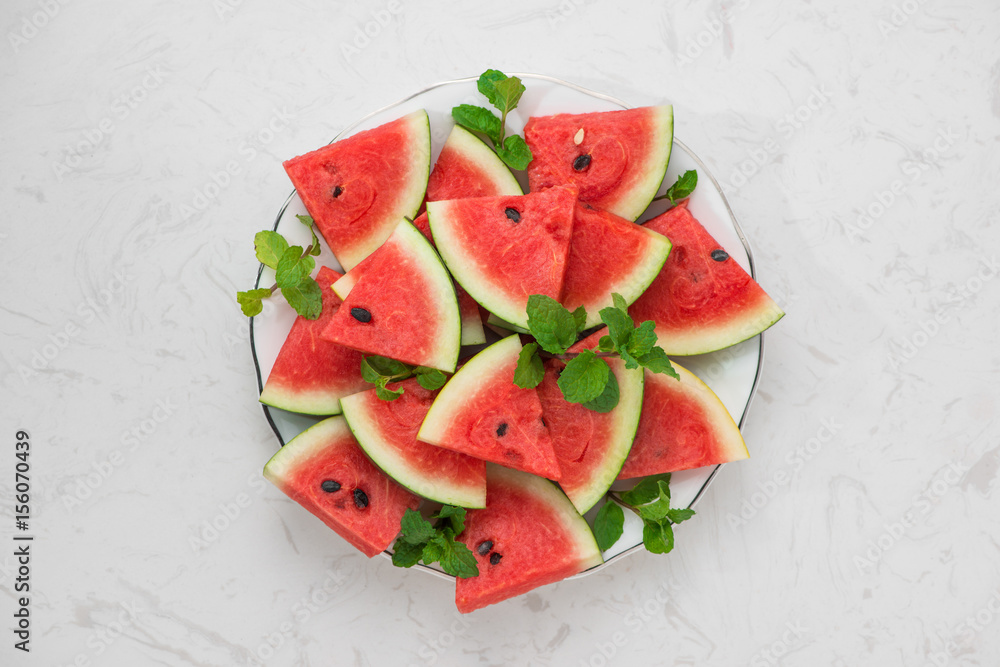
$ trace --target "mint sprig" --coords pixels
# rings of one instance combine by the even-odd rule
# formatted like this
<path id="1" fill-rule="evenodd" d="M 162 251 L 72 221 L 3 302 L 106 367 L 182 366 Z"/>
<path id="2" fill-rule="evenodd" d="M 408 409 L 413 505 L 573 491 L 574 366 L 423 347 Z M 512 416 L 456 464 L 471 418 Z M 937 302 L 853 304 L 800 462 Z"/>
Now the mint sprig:
<path id="1" fill-rule="evenodd" d="M 666 554 L 674 548 L 674 537 L 673 526 L 689 519 L 695 515 L 695 511 L 688 508 L 671 508 L 669 484 L 671 477 L 670 473 L 645 477 L 631 490 L 621 494 L 620 499 L 610 497 L 599 511 L 595 521 L 594 532 L 600 549 L 606 550 L 615 544 L 623 532 L 624 516 L 621 505 L 636 513 L 643 520 L 643 544 L 650 553 Z"/>
<path id="2" fill-rule="evenodd" d="M 435 562 L 440 562 L 442 569 L 447 573 L 460 578 L 469 578 L 478 576 L 479 572 L 475 557 L 465 544 L 454 539 L 463 532 L 466 510 L 460 507 L 445 505 L 433 518 L 437 520 L 433 525 L 417 511 L 410 509 L 406 510 L 401 520 L 401 533 L 394 546 L 392 561 L 395 566 L 409 568 L 422 560 L 427 566 Z"/>
<path id="3" fill-rule="evenodd" d="M 666 199 L 670 201 L 672 205 L 676 205 L 678 202 L 691 196 L 696 188 L 698 180 L 697 172 L 694 170 L 688 170 L 677 179 L 667 190 L 664 194 L 654 198 L 652 201 L 656 201 Z"/>
<path id="4" fill-rule="evenodd" d="M 276 282 L 269 288 L 259 288 L 237 292 L 237 301 L 245 315 L 252 317 L 263 311 L 262 300 L 273 295 L 275 290 L 280 290 L 286 300 L 299 315 L 311 320 L 317 319 L 322 311 L 322 289 L 310 275 L 315 267 L 314 256 L 318 256 L 321 250 L 312 217 L 297 215 L 298 219 L 310 229 L 312 237 L 311 244 L 304 249 L 300 246 L 291 246 L 281 234 L 271 230 L 266 230 L 256 233 L 254 240 L 256 258 L 263 264 L 276 270 Z"/>
<path id="5" fill-rule="evenodd" d="M 515 170 L 525 170 L 532 159 L 532 153 L 521 136 L 517 135 L 505 136 L 507 114 L 516 107 L 526 88 L 518 77 L 509 77 L 502 72 L 491 69 L 482 74 L 477 83 L 478 89 L 501 114 L 499 120 L 490 109 L 474 105 L 462 104 L 452 108 L 452 116 L 457 124 L 471 131 L 485 135 L 490 142 L 494 150 L 504 163 Z"/>
<path id="6" fill-rule="evenodd" d="M 400 389 L 389 389 L 387 385 L 391 383 L 396 383 L 411 377 L 416 376 L 418 383 L 424 388 L 431 391 L 441 388 L 448 379 L 447 374 L 437 369 L 421 366 L 414 366 L 392 359 L 375 355 L 366 355 L 362 357 L 361 372 L 364 380 L 376 385 L 376 395 L 380 400 L 391 401 L 403 396 L 404 390 Z"/>

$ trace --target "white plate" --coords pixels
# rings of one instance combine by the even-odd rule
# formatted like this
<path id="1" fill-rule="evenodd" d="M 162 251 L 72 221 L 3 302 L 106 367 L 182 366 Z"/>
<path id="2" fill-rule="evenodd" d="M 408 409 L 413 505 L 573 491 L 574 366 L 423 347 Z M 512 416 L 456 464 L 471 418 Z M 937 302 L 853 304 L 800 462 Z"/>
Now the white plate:
<path id="1" fill-rule="evenodd" d="M 717 182 L 699 158 L 675 137 L 669 167 L 661 189 L 661 193 L 686 170 L 697 169 L 700 183 L 690 200 L 689 207 L 693 214 L 732 257 L 753 276 L 754 270 L 751 250 Z M 698 356 L 677 358 L 680 364 L 698 376 L 715 391 L 741 428 L 755 392 L 763 357 L 763 339 L 761 335 L 722 351 Z M 388 122 L 417 109 L 425 108 L 429 116 L 432 139 L 432 160 L 436 158 L 453 125 L 450 113 L 453 106 L 463 103 L 488 105 L 476 88 L 477 77 L 440 83 L 366 116 L 342 132 L 335 140 Z M 613 110 L 629 107 L 624 102 L 548 76 L 517 73 L 527 87 L 517 109 L 507 116 L 507 125 L 511 132 L 521 133 L 525 122 L 531 116 Z M 276 304 L 268 300 L 262 313 L 250 320 L 251 344 L 260 389 L 295 318 L 295 312 L 279 300 Z M 721 465 L 673 473 L 670 485 L 675 507 L 691 507 L 697 502 Z M 279 210 L 274 228 L 294 244 L 307 245 L 310 241 L 308 230 L 293 216 L 308 213 L 294 190 Z M 605 563 L 576 576 L 596 572 L 625 555 L 642 548 L 642 522 L 630 512 L 626 512 L 624 536 L 605 554 Z M 263 405 L 264 411 L 281 445 L 319 420 Z M 323 251 L 316 263 L 339 269 L 339 265 L 322 240 Z M 256 286 L 274 284 L 273 269 L 261 266 Z M 656 203 L 639 220 L 644 220 L 663 211 L 666 204 Z M 452 578 L 435 567 L 417 565 L 422 569 L 446 578 Z M 526 177 L 519 173 L 519 179 L 527 192 Z M 592 523 L 596 508 L 586 516 Z"/>

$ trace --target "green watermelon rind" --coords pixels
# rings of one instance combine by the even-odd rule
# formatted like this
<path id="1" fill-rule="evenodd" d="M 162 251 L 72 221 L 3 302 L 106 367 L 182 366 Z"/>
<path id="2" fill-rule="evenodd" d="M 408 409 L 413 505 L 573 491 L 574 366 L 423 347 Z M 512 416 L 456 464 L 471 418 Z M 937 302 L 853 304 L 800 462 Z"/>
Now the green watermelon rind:
<path id="1" fill-rule="evenodd" d="M 511 333 L 529 334 L 529 330 L 525 328 L 507 321 L 503 319 L 491 312 L 487 319 L 487 324 Z"/>
<path id="2" fill-rule="evenodd" d="M 263 476 L 284 492 L 289 488 L 285 481 L 294 469 L 296 464 L 306 461 L 323 451 L 331 439 L 340 437 L 350 433 L 346 420 L 341 416 L 335 416 L 319 422 L 302 432 L 279 449 L 264 466 Z"/>
<path id="3" fill-rule="evenodd" d="M 607 209 L 623 218 L 634 221 L 648 208 L 664 180 L 672 151 L 674 122 L 672 105 L 652 107 L 660 129 L 653 136 L 653 149 L 647 153 L 647 165 L 640 171 L 643 175 L 639 182 L 628 192 L 622 194 L 612 207 Z"/>
<path id="4" fill-rule="evenodd" d="M 749 339 L 761 333 L 779 321 L 786 313 L 768 296 L 764 293 L 757 308 L 745 308 L 733 313 L 729 321 L 706 326 L 700 326 L 683 332 L 667 330 L 664 326 L 657 326 L 658 345 L 670 356 L 690 356 L 709 353 L 727 348 Z"/>
<path id="5" fill-rule="evenodd" d="M 624 361 L 617 359 L 607 359 L 618 381 L 620 394 L 618 405 L 614 409 L 614 420 L 610 436 L 613 446 L 608 451 L 599 470 L 595 471 L 588 485 L 576 490 L 564 490 L 579 513 L 583 514 L 590 510 L 607 492 L 617 478 L 631 449 L 638 427 L 641 414 L 644 390 L 645 375 L 642 369 L 625 369 Z"/>
<path id="6" fill-rule="evenodd" d="M 491 182 L 498 186 L 500 192 L 498 196 L 507 196 L 524 195 L 523 190 L 513 174 L 494 151 L 476 136 L 460 126 L 455 125 L 446 141 L 445 146 L 451 148 L 488 175 Z"/>
<path id="7" fill-rule="evenodd" d="M 468 346 L 486 344 L 487 340 L 483 324 L 478 309 L 474 312 L 463 313 L 460 307 L 461 325 L 461 346 Z"/>
<path id="8" fill-rule="evenodd" d="M 268 406 L 300 414 L 315 416 L 329 416 L 341 414 L 342 410 L 340 400 L 343 396 L 335 395 L 328 390 L 322 391 L 308 391 L 289 386 L 281 387 L 270 381 L 264 387 L 259 398 L 259 402 Z"/>
<path id="9" fill-rule="evenodd" d="M 433 471 L 421 471 L 414 468 L 398 456 L 395 448 L 385 442 L 381 434 L 380 422 L 366 408 L 368 399 L 365 392 L 347 397 L 342 401 L 345 419 L 356 440 L 367 455 L 385 474 L 415 494 L 440 503 L 470 508 L 484 508 L 486 501 L 486 486 L 464 487 L 446 484 L 435 478 Z"/>

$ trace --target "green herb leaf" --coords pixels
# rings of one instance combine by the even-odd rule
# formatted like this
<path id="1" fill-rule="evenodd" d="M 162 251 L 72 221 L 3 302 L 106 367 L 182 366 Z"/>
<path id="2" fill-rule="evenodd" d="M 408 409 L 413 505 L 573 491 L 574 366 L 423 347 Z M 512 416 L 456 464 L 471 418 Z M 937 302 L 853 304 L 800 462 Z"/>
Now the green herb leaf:
<path id="1" fill-rule="evenodd" d="M 603 393 L 608 382 L 608 377 L 610 369 L 605 361 L 597 356 L 590 350 L 584 350 L 575 357 L 569 360 L 561 373 L 557 383 L 564 397 L 568 402 L 577 403 L 585 403 L 595 400 Z"/>
<path id="2" fill-rule="evenodd" d="M 668 485 L 671 477 L 670 473 L 650 476 L 643 479 L 631 490 L 622 494 L 622 500 L 629 505 L 636 507 L 647 504 L 659 498 L 661 493 L 659 485 L 661 481 Z"/>
<path id="3" fill-rule="evenodd" d="M 653 347 L 648 353 L 642 356 L 637 359 L 638 363 L 652 372 L 657 373 L 662 373 L 679 380 L 680 378 L 663 349 L 659 347 Z"/>
<path id="4" fill-rule="evenodd" d="M 577 331 L 581 331 L 585 328 L 587 316 L 586 309 L 582 305 L 575 309 L 572 314 L 576 323 Z"/>
<path id="5" fill-rule="evenodd" d="M 446 505 L 434 516 L 440 520 L 450 523 L 454 535 L 458 535 L 462 533 L 464 529 L 464 522 L 466 514 L 465 508 L 457 506 Z"/>
<path id="6" fill-rule="evenodd" d="M 448 536 L 440 536 L 434 539 L 443 541 L 441 553 L 439 559 L 442 569 L 447 573 L 460 578 L 471 578 L 480 575 L 475 557 L 465 544 L 459 542 Z"/>
<path id="7" fill-rule="evenodd" d="M 289 247 L 289 245 L 282 235 L 272 231 L 261 231 L 256 234 L 254 240 L 256 255 L 257 259 L 263 264 L 273 269 L 277 269 L 279 261 Z"/>
<path id="8" fill-rule="evenodd" d="M 493 90 L 495 93 L 495 99 L 487 95 L 491 103 L 496 107 L 505 115 L 510 111 L 517 107 L 520 99 L 526 89 L 521 80 L 517 77 L 508 77 L 500 73 L 503 78 L 493 80 Z M 496 72 L 496 70 L 488 70 L 488 72 Z"/>
<path id="9" fill-rule="evenodd" d="M 533 158 L 533 154 L 522 137 L 518 135 L 512 135 L 505 138 L 502 145 L 498 145 L 496 149 L 497 154 L 505 164 L 512 169 L 517 170 L 526 170 Z"/>
<path id="10" fill-rule="evenodd" d="M 440 560 L 448 541 L 442 536 L 435 535 L 435 538 L 428 542 L 424 547 L 422 555 L 422 560 L 425 564 L 429 565 Z"/>
<path id="11" fill-rule="evenodd" d="M 615 349 L 620 351 L 626 349 L 627 344 L 632 332 L 635 329 L 633 320 L 627 313 L 620 309 L 613 307 L 608 307 L 600 310 L 599 312 L 601 319 L 608 327 L 608 334 L 614 343 Z"/>
<path id="12" fill-rule="evenodd" d="M 609 372 L 606 385 L 600 395 L 596 398 L 590 401 L 584 402 L 583 406 L 593 411 L 600 413 L 608 413 L 616 407 L 619 401 L 620 395 L 619 384 L 614 372 Z"/>
<path id="13" fill-rule="evenodd" d="M 477 87 L 480 93 L 484 95 L 492 105 L 502 110 L 501 103 L 501 96 L 497 89 L 497 84 L 509 78 L 503 72 L 493 69 L 489 69 L 482 73 L 477 82 Z"/>
<path id="14" fill-rule="evenodd" d="M 443 372 L 437 369 L 419 366 L 414 370 L 418 383 L 424 388 L 430 391 L 440 389 L 447 381 L 447 375 Z"/>
<path id="15" fill-rule="evenodd" d="M 683 174 L 669 187 L 664 196 L 674 204 L 678 201 L 682 200 L 690 196 L 696 188 L 698 180 L 697 172 L 694 170 L 688 170 Z"/>
<path id="16" fill-rule="evenodd" d="M 411 368 L 402 362 L 389 358 L 376 355 L 364 356 L 364 358 L 367 362 L 374 372 L 381 376 L 391 377 L 395 377 L 403 375 L 409 375 Z"/>
<path id="17" fill-rule="evenodd" d="M 576 321 L 573 314 L 555 300 L 545 295 L 535 294 L 529 296 L 527 304 L 527 322 L 529 331 L 543 349 L 552 354 L 563 354 L 576 340 Z"/>
<path id="18" fill-rule="evenodd" d="M 398 539 L 393 546 L 392 562 L 394 566 L 407 568 L 411 567 L 421 560 L 425 546 L 423 542 L 413 544 L 404 539 Z"/>
<path id="19" fill-rule="evenodd" d="M 643 542 L 647 550 L 653 553 L 663 554 L 668 553 L 673 549 L 674 543 L 674 536 L 671 524 L 645 520 L 643 530 Z"/>
<path id="20" fill-rule="evenodd" d="M 496 147 L 501 145 L 501 121 L 488 109 L 474 105 L 462 104 L 452 108 L 452 116 L 457 124 L 471 131 L 484 133 Z"/>
<path id="21" fill-rule="evenodd" d="M 294 286 L 281 288 L 282 293 L 287 301 L 296 311 L 300 315 L 307 319 L 312 320 L 318 319 L 322 311 L 322 291 L 316 281 L 307 275 L 301 282 Z"/>
<path id="22" fill-rule="evenodd" d="M 655 331 L 655 325 L 653 321 L 647 320 L 642 323 L 631 332 L 626 348 L 631 356 L 638 358 L 642 357 L 650 352 L 656 344 L 657 338 Z"/>
<path id="23" fill-rule="evenodd" d="M 617 309 L 623 312 L 627 313 L 628 305 L 623 296 L 618 293 L 612 293 L 613 306 Z"/>
<path id="24" fill-rule="evenodd" d="M 538 386 L 544 378 L 544 369 L 542 361 L 537 352 L 538 347 L 537 343 L 529 343 L 524 345 L 519 355 L 518 362 L 515 371 L 513 380 L 516 385 L 522 388 L 529 389 Z"/>
<path id="25" fill-rule="evenodd" d="M 237 292 L 237 300 L 241 307 L 242 312 L 250 318 L 262 312 L 262 299 L 269 297 L 272 293 L 270 287 Z"/>
<path id="26" fill-rule="evenodd" d="M 428 541 L 435 536 L 437 532 L 429 521 L 422 516 L 418 511 L 411 509 L 407 509 L 404 514 L 401 520 L 401 534 L 403 541 L 413 544 L 422 544 Z"/>
<path id="27" fill-rule="evenodd" d="M 303 248 L 299 246 L 291 246 L 285 250 L 278 263 L 276 271 L 276 282 L 283 291 L 286 287 L 293 287 L 298 285 L 309 276 L 315 266 L 315 261 L 310 255 L 303 255 Z"/>
<path id="28" fill-rule="evenodd" d="M 403 395 L 404 390 L 391 390 L 386 387 L 385 377 L 376 384 L 376 395 L 378 399 L 385 401 L 394 401 Z"/>
<path id="29" fill-rule="evenodd" d="M 666 516 L 671 522 L 678 524 L 689 519 L 695 515 L 695 511 L 691 509 L 671 509 L 667 511 Z"/>
<path id="30" fill-rule="evenodd" d="M 300 222 L 309 228 L 312 236 L 311 244 L 309 248 L 309 254 L 313 256 L 318 256 L 321 252 L 321 250 L 314 225 L 314 221 L 312 217 L 307 215 L 298 215 L 297 213 L 296 217 Z"/>
<path id="31" fill-rule="evenodd" d="M 604 335 L 599 339 L 598 346 L 598 350 L 608 352 L 614 350 L 614 342 L 610 335 Z"/>
<path id="32" fill-rule="evenodd" d="M 594 523 L 594 534 L 599 548 L 604 551 L 612 547 L 622 535 L 624 523 L 624 514 L 622 508 L 609 498 L 598 512 Z"/>

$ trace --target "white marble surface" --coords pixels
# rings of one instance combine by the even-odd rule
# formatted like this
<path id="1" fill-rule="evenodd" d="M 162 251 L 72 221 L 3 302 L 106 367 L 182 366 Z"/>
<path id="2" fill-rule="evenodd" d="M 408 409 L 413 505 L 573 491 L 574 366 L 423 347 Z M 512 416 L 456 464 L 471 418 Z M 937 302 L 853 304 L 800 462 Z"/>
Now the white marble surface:
<path id="1" fill-rule="evenodd" d="M 998 351 L 1000 222 L 1000 10 L 990 0 L 669 3 L 667 8 L 581 0 L 460 4 L 235 0 L 158 2 L 10 0 L 0 8 L 0 175 L 3 302 L 0 306 L 0 585 L 3 665 L 632 665 L 998 665 L 1000 658 Z M 488 67 L 551 74 L 638 104 L 673 102 L 679 136 L 714 168 L 756 251 L 760 281 L 789 313 L 768 335 L 765 371 L 745 434 L 753 459 L 724 468 L 668 558 L 641 553 L 599 574 L 460 618 L 447 583 L 362 557 L 260 479 L 260 469 L 277 445 L 258 405 L 245 323 L 232 297 L 255 277 L 251 234 L 269 225 L 290 188 L 280 160 L 316 147 L 361 115 L 435 81 L 476 74 Z M 15 430 L 30 430 L 32 449 L 32 653 L 14 651 L 13 467 Z"/>

